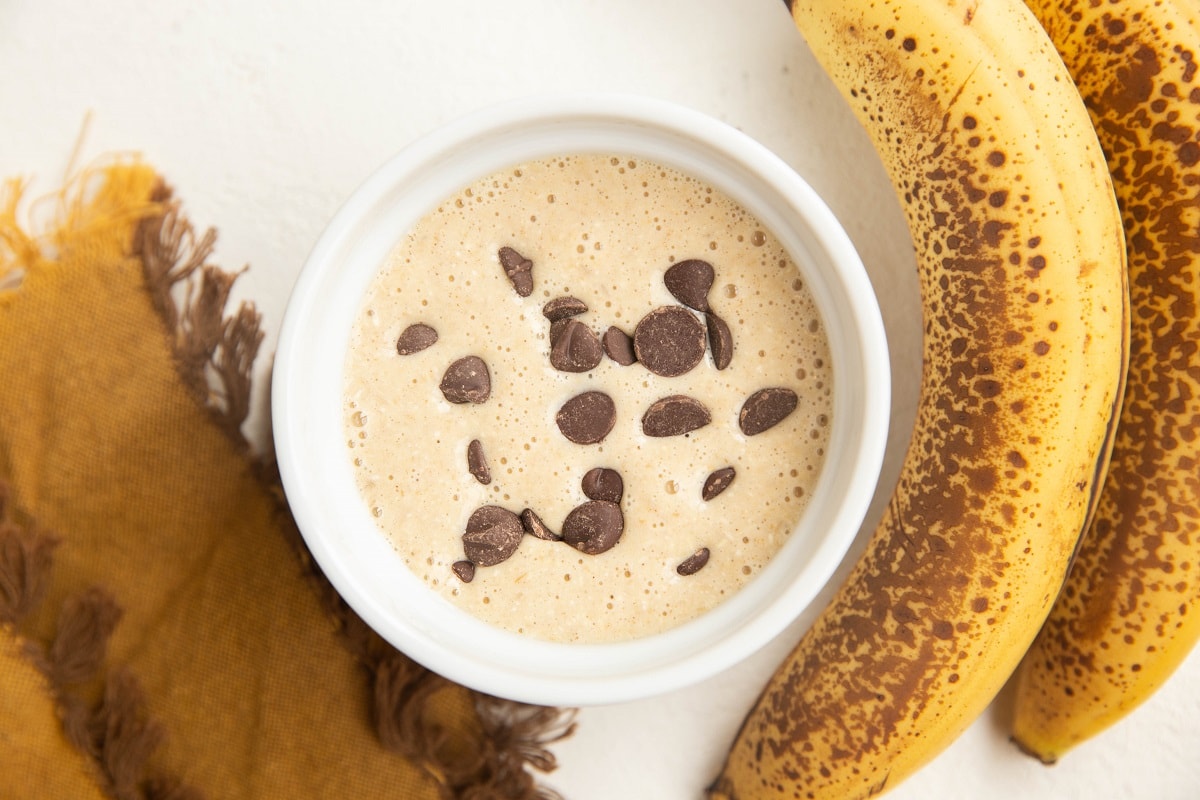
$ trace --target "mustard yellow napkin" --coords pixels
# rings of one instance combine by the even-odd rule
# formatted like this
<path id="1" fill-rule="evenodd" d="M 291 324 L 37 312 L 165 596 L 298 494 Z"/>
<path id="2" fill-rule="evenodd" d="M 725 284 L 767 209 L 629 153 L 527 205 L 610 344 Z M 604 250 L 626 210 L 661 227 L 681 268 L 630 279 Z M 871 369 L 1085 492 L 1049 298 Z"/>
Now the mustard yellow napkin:
<path id="1" fill-rule="evenodd" d="M 234 277 L 209 263 L 215 235 L 197 235 L 153 168 L 123 160 L 90 170 L 59 194 L 33 205 L 53 218 L 40 233 L 22 222 L 22 186 L 11 182 L 0 202 L 0 798 L 546 798 L 525 767 L 554 768 L 546 744 L 572 730 L 570 713 L 501 701 L 466 690 L 416 665 L 377 637 L 345 606 L 306 554 L 270 465 L 254 456 L 240 430 L 250 407 L 250 374 L 262 337 L 258 313 L 249 304 L 225 313 Z"/>

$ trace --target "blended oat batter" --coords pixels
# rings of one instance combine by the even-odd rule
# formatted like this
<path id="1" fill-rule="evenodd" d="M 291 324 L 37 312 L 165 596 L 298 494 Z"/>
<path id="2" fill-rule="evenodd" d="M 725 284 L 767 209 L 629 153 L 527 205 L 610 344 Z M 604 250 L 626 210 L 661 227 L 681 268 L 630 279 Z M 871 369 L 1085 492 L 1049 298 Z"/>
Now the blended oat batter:
<path id="1" fill-rule="evenodd" d="M 358 485 L 380 528 L 414 572 L 450 601 L 496 626 L 535 637 L 570 642 L 618 641 L 657 633 L 692 619 L 731 596 L 763 567 L 786 539 L 810 497 L 827 446 L 833 377 L 825 333 L 813 300 L 779 242 L 740 206 L 705 183 L 641 158 L 581 155 L 527 162 L 487 177 L 447 199 L 399 242 L 367 293 L 354 326 L 346 367 L 345 427 Z M 486 506 L 535 513 L 543 528 L 526 515 L 524 531 L 502 510 L 475 512 Z M 597 467 L 616 471 L 624 490 L 612 495 L 612 473 L 593 471 L 586 494 L 583 477 Z M 701 261 L 712 267 L 709 288 Z"/>

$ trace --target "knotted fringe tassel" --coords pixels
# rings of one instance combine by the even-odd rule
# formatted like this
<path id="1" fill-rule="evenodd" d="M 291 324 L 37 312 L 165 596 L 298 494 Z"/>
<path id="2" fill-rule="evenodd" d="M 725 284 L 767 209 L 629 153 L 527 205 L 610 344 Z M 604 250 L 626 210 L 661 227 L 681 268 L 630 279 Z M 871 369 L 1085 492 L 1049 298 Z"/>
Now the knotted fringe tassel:
<path id="1" fill-rule="evenodd" d="M 250 412 L 253 364 L 263 339 L 261 316 L 251 303 L 241 302 L 232 317 L 224 317 L 232 287 L 240 273 L 228 273 L 206 262 L 216 243 L 216 232 L 211 229 L 197 239 L 192 225 L 181 213 L 179 203 L 171 199 L 169 188 L 160 181 L 151 196 L 163 212 L 143 219 L 134 237 L 133 252 L 142 262 L 146 283 L 155 307 L 163 319 L 182 380 L 202 407 L 206 409 L 240 449 L 250 449 L 241 429 Z"/>
<path id="2" fill-rule="evenodd" d="M 39 605 L 46 591 L 54 550 L 58 543 L 57 537 L 31 527 L 22 527 L 13 519 L 8 486 L 0 482 L 0 623 L 16 627 Z"/>
<path id="3" fill-rule="evenodd" d="M 574 732 L 574 711 L 529 706 L 471 692 L 477 723 L 470 732 L 444 730 L 429 711 L 431 698 L 456 687 L 388 645 L 349 608 L 313 561 L 287 507 L 274 463 L 250 455 L 250 445 L 242 430 L 250 410 L 253 364 L 262 340 L 261 317 L 252 304 L 242 302 L 231 317 L 224 314 L 237 273 L 228 273 L 208 263 L 217 239 L 212 228 L 199 237 L 166 186 L 159 184 L 152 197 L 163 211 L 143 219 L 135 236 L 134 251 L 144 265 L 146 283 L 171 339 L 182 379 L 240 450 L 245 451 L 262 482 L 275 498 L 279 524 L 326 611 L 337 624 L 342 643 L 367 671 L 373 692 L 374 720 L 381 744 L 420 764 L 441 788 L 446 800 L 555 800 L 557 793 L 537 786 L 525 766 L 551 772 L 557 765 L 547 746 Z"/>
<path id="4" fill-rule="evenodd" d="M 149 718 L 142 692 L 135 678 L 125 671 L 105 671 L 107 645 L 122 613 L 108 593 L 94 587 L 67 598 L 60 609 L 55 636 L 47 646 L 23 634 L 19 625 L 38 608 L 50 580 L 57 538 L 30 525 L 18 525 L 9 506 L 9 488 L 0 481 L 0 622 L 10 625 L 25 638 L 25 654 L 44 676 L 54 693 L 65 735 L 75 747 L 92 757 L 104 782 L 103 789 L 116 800 L 202 800 L 201 794 L 169 776 L 151 775 L 147 768 L 148 759 L 163 740 L 162 727 Z M 90 703 L 87 698 L 99 682 L 102 686 L 100 699 Z"/>
<path id="5" fill-rule="evenodd" d="M 543 800 L 562 800 L 561 795 L 547 788 L 535 786 L 525 768 L 526 764 L 547 773 L 557 767 L 555 756 L 547 746 L 573 735 L 576 724 L 574 710 L 563 711 L 557 708 L 518 704 L 485 695 L 476 695 L 476 708 L 483 725 L 484 740 L 490 750 L 481 759 L 491 773 L 489 783 L 500 786 L 521 786 L 525 792 Z M 483 800 L 492 797 L 481 788 L 467 790 L 460 796 L 465 800 Z"/>
<path id="6" fill-rule="evenodd" d="M 383 744 L 413 759 L 439 765 L 438 778 L 445 796 L 459 800 L 488 800 L 499 797 L 540 798 L 544 800 L 561 800 L 559 793 L 537 786 L 525 765 L 547 772 L 556 769 L 556 760 L 547 746 L 574 733 L 574 713 L 555 708 L 526 705 L 472 692 L 471 697 L 479 724 L 478 741 L 473 740 L 465 752 L 455 750 L 456 743 L 424 715 L 427 700 L 451 685 L 444 677 L 423 668 L 393 649 L 381 657 L 373 669 L 376 723 Z"/>

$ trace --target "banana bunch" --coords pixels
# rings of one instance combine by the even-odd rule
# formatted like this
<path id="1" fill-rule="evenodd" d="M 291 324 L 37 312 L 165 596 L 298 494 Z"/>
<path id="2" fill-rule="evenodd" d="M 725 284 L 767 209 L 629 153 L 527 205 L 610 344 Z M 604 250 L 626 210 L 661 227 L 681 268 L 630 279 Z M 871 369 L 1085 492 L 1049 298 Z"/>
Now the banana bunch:
<path id="1" fill-rule="evenodd" d="M 1021 0 L 793 0 L 793 20 L 872 137 L 906 212 L 916 250 L 924 316 L 924 369 L 916 425 L 897 486 L 879 526 L 835 598 L 775 674 L 746 719 L 709 794 L 715 800 L 763 798 L 861 798 L 892 787 L 939 752 L 975 719 L 1011 675 L 1051 609 L 1096 500 L 1112 446 L 1127 367 L 1128 306 L 1123 229 L 1105 159 L 1081 97 L 1046 33 Z"/>
<path id="2" fill-rule="evenodd" d="M 1200 378 L 1200 80 L 1200 5 L 1193 0 L 1106 2 L 1028 0 L 1076 79 L 1108 159 L 1127 232 L 1132 313 L 1130 372 L 1111 465 L 1095 518 L 1060 598 L 1017 674 L 1013 735 L 1022 747 L 1047 762 L 1121 718 L 1158 688 L 1200 639 Z"/>

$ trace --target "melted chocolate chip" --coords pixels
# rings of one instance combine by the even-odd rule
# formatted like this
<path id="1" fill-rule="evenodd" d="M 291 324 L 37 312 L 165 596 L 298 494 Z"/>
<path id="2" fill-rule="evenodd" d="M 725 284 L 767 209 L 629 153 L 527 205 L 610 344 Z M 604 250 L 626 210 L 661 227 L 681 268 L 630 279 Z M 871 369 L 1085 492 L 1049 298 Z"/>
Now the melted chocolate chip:
<path id="1" fill-rule="evenodd" d="M 475 575 L 475 564 L 468 560 L 459 560 L 452 564 L 451 569 L 460 580 L 465 583 L 470 583 L 473 579 Z"/>
<path id="2" fill-rule="evenodd" d="M 679 262 L 667 269 L 664 278 L 665 285 L 672 295 L 682 303 L 698 311 L 704 312 L 709 311 L 708 294 L 714 282 L 715 274 L 711 264 L 703 260 L 693 259 Z"/>
<path id="3" fill-rule="evenodd" d="M 592 500 L 604 500 L 619 504 L 623 497 L 623 479 L 617 471 L 610 468 L 599 467 L 589 470 L 582 479 L 582 490 L 585 496 Z"/>
<path id="4" fill-rule="evenodd" d="M 532 293 L 533 288 L 532 269 L 533 263 L 511 247 L 506 246 L 499 249 L 498 256 L 501 265 L 506 275 L 519 296 L 526 297 Z"/>
<path id="5" fill-rule="evenodd" d="M 559 320 L 552 325 L 550 363 L 559 371 L 575 373 L 585 372 L 597 366 L 603 357 L 602 347 L 596 334 L 586 325 L 574 319 Z"/>
<path id="6" fill-rule="evenodd" d="M 469 443 L 467 453 L 468 470 L 476 479 L 480 483 L 485 485 L 490 484 L 492 478 L 489 466 L 480 440 L 476 439 Z"/>
<path id="7" fill-rule="evenodd" d="M 598 391 L 589 391 L 569 399 L 556 414 L 555 422 L 566 439 L 578 444 L 594 444 L 603 440 L 615 425 L 616 415 L 615 405 L 608 395 Z"/>
<path id="8" fill-rule="evenodd" d="M 714 365 L 718 370 L 722 370 L 729 366 L 733 353 L 733 343 L 731 330 L 725 321 L 710 311 L 706 315 L 706 325 L 708 336 L 708 342 Z"/>
<path id="9" fill-rule="evenodd" d="M 773 387 L 756 391 L 744 403 L 739 413 L 739 426 L 745 435 L 752 436 L 767 430 L 779 423 L 794 411 L 798 403 L 798 398 L 795 392 L 787 388 Z"/>
<path id="10" fill-rule="evenodd" d="M 562 296 L 553 299 L 546 303 L 542 311 L 543 315 L 552 322 L 554 322 L 584 313 L 588 310 L 587 305 L 582 301 L 572 296 Z"/>
<path id="11" fill-rule="evenodd" d="M 695 574 L 708 563 L 710 556 L 709 548 L 703 547 L 694 552 L 694 553 L 679 564 L 676 569 L 677 573 L 682 576 L 689 576 Z"/>
<path id="12" fill-rule="evenodd" d="M 706 334 L 705 327 L 692 312 L 680 306 L 662 306 L 651 311 L 637 323 L 633 336 L 636 359 L 653 373 L 665 377 L 674 377 L 684 374 L 696 366 L 703 357 L 706 347 Z"/>
<path id="13" fill-rule="evenodd" d="M 636 362 L 636 357 L 632 337 L 616 326 L 610 326 L 603 335 L 602 344 L 605 353 L 613 361 L 623 366 L 629 366 Z"/>
<path id="14" fill-rule="evenodd" d="M 523 528 L 527 534 L 531 535 L 539 539 L 549 541 L 560 541 L 562 536 L 550 530 L 539 516 L 532 509 L 526 508 L 521 512 L 520 517 Z"/>
<path id="15" fill-rule="evenodd" d="M 736 474 L 733 467 L 726 467 L 714 471 L 707 477 L 703 485 L 702 492 L 702 496 L 703 500 L 708 501 L 713 499 L 727 489 L 734 479 Z"/>
<path id="16" fill-rule="evenodd" d="M 664 437 L 681 435 L 705 426 L 711 422 L 711 414 L 703 404 L 692 398 L 682 395 L 673 395 L 661 399 L 652 404 L 642 417 L 642 426 L 644 434 L 654 437 Z"/>
<path id="17" fill-rule="evenodd" d="M 416 323 L 406 328 L 397 339 L 396 350 L 401 355 L 410 355 L 426 349 L 438 341 L 438 332 L 430 326 L 423 323 Z"/>
<path id="18" fill-rule="evenodd" d="M 479 566 L 493 566 L 502 562 L 514 554 L 524 533 L 520 518 L 512 512 L 500 507 L 490 505 L 481 507 L 473 512 L 467 523 L 466 531 L 463 535 L 464 552 L 469 560 Z"/>
<path id="19" fill-rule="evenodd" d="M 596 555 L 611 549 L 619 540 L 623 532 L 624 518 L 619 506 L 615 503 L 603 500 L 591 500 L 572 510 L 563 523 L 563 541 L 588 555 Z"/>
<path id="20" fill-rule="evenodd" d="M 478 356 L 467 356 L 452 363 L 445 373 L 440 385 L 441 392 L 449 402 L 458 404 L 471 403 L 483 403 L 489 398 L 491 386 L 490 375 L 486 363 Z"/>

